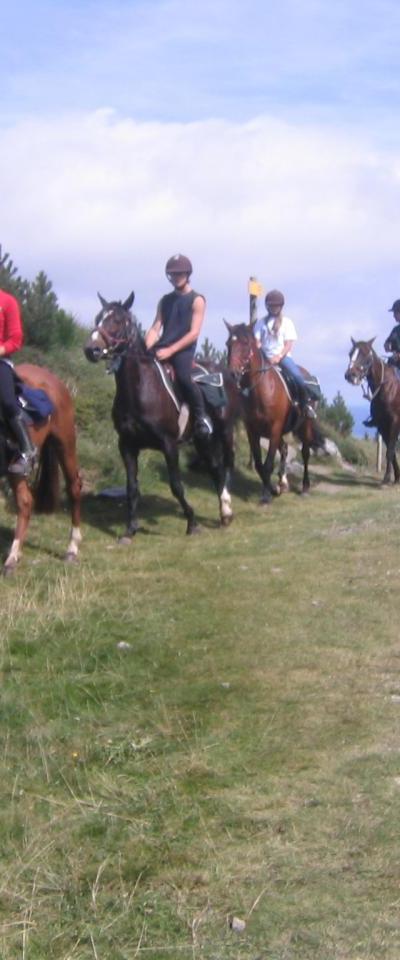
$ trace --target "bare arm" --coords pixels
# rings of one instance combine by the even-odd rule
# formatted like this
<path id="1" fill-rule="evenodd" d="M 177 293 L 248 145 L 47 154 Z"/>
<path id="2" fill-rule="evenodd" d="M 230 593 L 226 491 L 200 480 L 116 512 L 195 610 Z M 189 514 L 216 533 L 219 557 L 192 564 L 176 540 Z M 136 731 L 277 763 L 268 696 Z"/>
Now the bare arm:
<path id="1" fill-rule="evenodd" d="M 156 344 L 160 337 L 162 328 L 161 301 L 158 305 L 155 319 L 152 325 L 146 333 L 145 338 L 145 344 L 148 350 L 150 349 Z"/>
<path id="2" fill-rule="evenodd" d="M 177 341 L 169 346 L 156 351 L 156 355 L 159 360 L 165 360 L 182 350 L 196 342 L 199 337 L 205 314 L 205 310 L 206 306 L 205 301 L 202 296 L 197 296 L 193 303 L 192 317 L 191 326 L 189 332 L 182 337 Z"/>
<path id="3" fill-rule="evenodd" d="M 295 341 L 293 340 L 288 340 L 284 342 L 284 346 L 280 353 L 276 355 L 269 359 L 270 364 L 276 364 L 280 363 L 289 352 L 292 348 Z"/>

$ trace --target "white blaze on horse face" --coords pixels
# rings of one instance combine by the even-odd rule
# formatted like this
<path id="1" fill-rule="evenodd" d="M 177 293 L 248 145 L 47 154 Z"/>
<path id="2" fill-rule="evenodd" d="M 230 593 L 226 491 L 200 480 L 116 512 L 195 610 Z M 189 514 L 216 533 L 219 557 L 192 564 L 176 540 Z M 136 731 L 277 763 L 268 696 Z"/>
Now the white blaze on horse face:
<path id="1" fill-rule="evenodd" d="M 349 368 L 350 368 L 356 363 L 359 353 L 359 348 L 357 347 L 356 346 L 350 355 Z"/>
<path id="2" fill-rule="evenodd" d="M 98 331 L 96 329 L 92 334 L 90 339 L 91 339 L 92 342 L 95 342 L 99 340 L 100 339 L 100 335 Z"/>

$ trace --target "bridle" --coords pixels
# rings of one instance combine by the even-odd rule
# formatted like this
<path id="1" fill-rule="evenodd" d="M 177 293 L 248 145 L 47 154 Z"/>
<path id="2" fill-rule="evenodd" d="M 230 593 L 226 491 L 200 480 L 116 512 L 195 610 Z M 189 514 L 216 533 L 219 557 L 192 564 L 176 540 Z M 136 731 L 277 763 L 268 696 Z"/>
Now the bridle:
<path id="1" fill-rule="evenodd" d="M 105 345 L 105 349 L 103 349 L 103 357 L 113 358 L 116 354 L 120 355 L 125 352 L 134 341 L 133 330 L 134 332 L 134 323 L 131 314 L 127 311 L 122 309 L 122 305 L 116 305 L 115 307 L 105 308 L 101 311 L 96 320 L 95 332 L 99 333 Z M 109 332 L 105 327 L 106 323 L 116 316 L 118 309 L 122 313 L 122 317 L 117 317 L 118 331 L 118 335 L 113 331 Z"/>
<path id="2" fill-rule="evenodd" d="M 239 342 L 247 346 L 247 353 L 238 367 L 233 371 L 230 367 L 232 376 L 237 386 L 244 395 L 248 395 L 250 391 L 254 389 L 263 373 L 271 369 L 271 364 L 261 366 L 252 372 L 258 377 L 255 382 L 249 386 L 242 386 L 244 377 L 250 373 L 251 361 L 257 357 L 256 350 L 251 341 L 250 338 L 242 339 L 237 334 L 232 333 L 229 338 L 227 344 L 229 352 L 232 342 Z"/>
<path id="3" fill-rule="evenodd" d="M 385 365 L 382 359 L 373 351 L 371 347 L 368 353 L 361 360 L 357 357 L 355 360 L 351 360 L 351 355 L 347 373 L 351 373 L 351 378 L 349 377 L 355 385 L 361 385 L 364 397 L 369 400 L 373 400 L 380 390 L 384 381 Z M 372 392 L 368 379 L 375 360 L 378 360 L 380 364 L 380 380 L 378 385 Z M 367 379 L 368 387 L 366 391 L 362 382 Z"/>

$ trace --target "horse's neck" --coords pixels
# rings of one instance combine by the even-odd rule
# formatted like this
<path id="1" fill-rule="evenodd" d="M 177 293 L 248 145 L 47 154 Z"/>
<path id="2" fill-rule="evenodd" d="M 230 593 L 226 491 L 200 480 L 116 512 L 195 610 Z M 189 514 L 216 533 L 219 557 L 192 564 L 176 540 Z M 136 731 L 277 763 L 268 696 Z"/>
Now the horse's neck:
<path id="1" fill-rule="evenodd" d="M 252 346 L 250 358 L 250 371 L 252 375 L 259 374 L 266 364 L 265 358 L 261 349 L 257 344 L 256 340 L 254 340 Z"/>
<path id="2" fill-rule="evenodd" d="M 377 389 L 382 383 L 384 379 L 385 375 L 387 371 L 387 366 L 380 359 L 377 354 L 373 353 L 373 361 L 367 378 L 370 389 L 371 390 Z"/>

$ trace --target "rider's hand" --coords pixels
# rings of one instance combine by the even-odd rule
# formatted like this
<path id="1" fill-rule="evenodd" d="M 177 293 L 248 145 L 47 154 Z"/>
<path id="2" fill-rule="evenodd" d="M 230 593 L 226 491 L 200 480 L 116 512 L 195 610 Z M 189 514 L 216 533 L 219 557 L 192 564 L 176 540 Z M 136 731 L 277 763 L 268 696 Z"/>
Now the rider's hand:
<path id="1" fill-rule="evenodd" d="M 156 358 L 160 361 L 164 361 L 170 358 L 172 355 L 171 349 L 167 347 L 163 348 L 161 348 L 157 350 L 156 351 Z"/>

